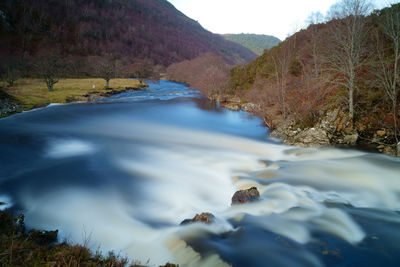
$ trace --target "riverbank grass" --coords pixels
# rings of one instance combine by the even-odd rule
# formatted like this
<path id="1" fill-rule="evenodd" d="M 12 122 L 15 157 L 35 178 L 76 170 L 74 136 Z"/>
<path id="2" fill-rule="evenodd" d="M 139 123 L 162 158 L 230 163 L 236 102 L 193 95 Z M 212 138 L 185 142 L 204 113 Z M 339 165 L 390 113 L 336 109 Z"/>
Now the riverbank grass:
<path id="1" fill-rule="evenodd" d="M 45 106 L 51 103 L 65 103 L 79 101 L 87 101 L 87 95 L 106 95 L 112 93 L 116 93 L 124 91 L 128 88 L 141 88 L 146 87 L 144 83 L 134 79 L 110 79 L 110 88 L 105 88 L 106 80 L 99 78 L 95 78 L 75 79 L 71 78 L 69 79 L 60 79 L 60 81 L 54 85 L 54 91 L 48 91 L 46 84 L 43 79 L 20 79 L 16 81 L 12 87 L 7 87 L 6 83 L 0 82 L 0 87 L 13 97 L 22 105 L 24 110 L 28 110 L 33 108 Z"/>
<path id="2" fill-rule="evenodd" d="M 122 256 L 111 251 L 104 255 L 99 250 L 93 251 L 86 246 L 89 239 L 85 237 L 84 245 L 72 244 L 65 241 L 61 243 L 58 240 L 58 230 L 54 231 L 48 231 L 32 229 L 28 230 L 26 229 L 23 215 L 14 216 L 7 210 L 0 210 L 0 266 L 4 267 L 25 266 L 52 266 L 56 267 L 67 266 L 98 267 L 96 266 L 125 267 L 144 267 L 149 266 L 138 261 L 132 261 L 126 257 Z M 159 267 L 179 267 L 179 265 L 167 264 Z"/>

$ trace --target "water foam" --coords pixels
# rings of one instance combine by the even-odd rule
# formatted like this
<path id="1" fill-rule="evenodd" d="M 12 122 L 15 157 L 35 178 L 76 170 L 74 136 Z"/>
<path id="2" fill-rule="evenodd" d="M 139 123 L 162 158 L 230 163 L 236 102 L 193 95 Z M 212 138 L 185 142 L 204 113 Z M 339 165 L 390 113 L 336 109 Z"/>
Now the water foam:
<path id="1" fill-rule="evenodd" d="M 77 156 L 93 153 L 95 150 L 95 148 L 91 143 L 80 140 L 72 139 L 55 139 L 50 142 L 45 155 L 48 157 L 57 159 L 62 158 Z"/>

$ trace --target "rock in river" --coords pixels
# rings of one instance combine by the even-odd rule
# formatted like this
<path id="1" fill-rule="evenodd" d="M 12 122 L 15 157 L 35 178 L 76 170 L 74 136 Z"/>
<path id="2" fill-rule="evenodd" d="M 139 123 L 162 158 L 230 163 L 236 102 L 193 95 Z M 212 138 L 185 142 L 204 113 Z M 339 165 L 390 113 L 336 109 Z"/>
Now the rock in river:
<path id="1" fill-rule="evenodd" d="M 191 219 L 185 219 L 185 220 L 181 222 L 181 225 L 198 222 L 200 222 L 208 224 L 213 223 L 215 219 L 215 217 L 213 214 L 209 213 L 204 213 L 200 214 L 196 214 L 196 216 Z"/>
<path id="2" fill-rule="evenodd" d="M 236 192 L 235 193 L 232 198 L 232 205 L 237 204 L 241 204 L 249 202 L 252 202 L 259 199 L 260 197 L 259 191 L 258 191 L 256 187 L 251 187 L 251 188 L 244 190 L 240 190 Z"/>

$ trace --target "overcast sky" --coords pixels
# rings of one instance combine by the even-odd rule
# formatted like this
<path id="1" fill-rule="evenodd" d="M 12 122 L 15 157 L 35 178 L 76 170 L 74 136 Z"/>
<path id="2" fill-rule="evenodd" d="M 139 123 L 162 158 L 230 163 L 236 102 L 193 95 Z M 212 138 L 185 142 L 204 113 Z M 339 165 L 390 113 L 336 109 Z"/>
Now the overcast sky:
<path id="1" fill-rule="evenodd" d="M 318 11 L 324 14 L 337 0 L 169 0 L 175 7 L 191 18 L 198 21 L 203 27 L 212 32 L 217 33 L 252 33 L 273 35 L 283 40 L 289 35 L 304 27 L 304 22 L 310 13 Z M 377 0 L 373 3 L 378 7 L 382 7 L 389 4 L 389 2 L 399 2 L 390 0 Z"/>

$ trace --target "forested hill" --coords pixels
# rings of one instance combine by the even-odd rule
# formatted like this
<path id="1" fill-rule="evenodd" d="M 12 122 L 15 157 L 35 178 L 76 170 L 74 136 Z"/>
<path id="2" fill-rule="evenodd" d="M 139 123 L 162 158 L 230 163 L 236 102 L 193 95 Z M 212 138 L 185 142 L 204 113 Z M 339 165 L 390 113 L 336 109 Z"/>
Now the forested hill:
<path id="1" fill-rule="evenodd" d="M 268 35 L 251 34 L 247 34 L 241 33 L 243 34 L 224 34 L 222 35 L 225 39 L 239 44 L 249 49 L 255 53 L 259 55 L 262 55 L 265 49 L 269 49 L 277 45 L 282 41 L 276 37 Z"/>
<path id="2" fill-rule="evenodd" d="M 57 49 L 57 53 L 65 57 L 79 57 L 111 55 L 116 58 L 123 58 L 131 63 L 136 60 L 146 60 L 164 66 L 187 59 L 191 59 L 205 52 L 213 52 L 233 64 L 249 62 L 257 56 L 253 52 L 237 44 L 225 40 L 220 36 L 207 31 L 197 22 L 187 17 L 166 0 L 2 0 L 0 4 L 0 56 L 9 55 L 19 56 L 24 55 L 34 56 L 52 49 Z"/>
<path id="3" fill-rule="evenodd" d="M 294 136 L 297 129 L 316 129 L 334 111 L 340 110 L 341 114 L 333 126 L 334 135 L 321 128 L 324 138 L 329 137 L 331 143 L 347 143 L 363 142 L 377 145 L 380 150 L 397 151 L 400 156 L 400 118 L 399 114 L 400 106 L 400 4 L 395 4 L 390 7 L 370 13 L 367 8 L 362 13 L 357 5 L 360 1 L 343 1 L 333 9 L 335 16 L 327 22 L 312 24 L 305 30 L 299 31 L 246 66 L 232 68 L 229 85 L 230 93 L 259 105 L 259 113 L 272 128 L 281 126 L 285 123 L 293 123 L 290 127 L 284 126 L 288 131 L 286 136 Z M 305 137 L 299 135 L 299 139 Z"/>

